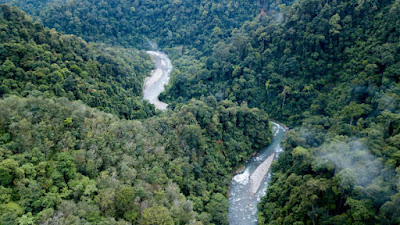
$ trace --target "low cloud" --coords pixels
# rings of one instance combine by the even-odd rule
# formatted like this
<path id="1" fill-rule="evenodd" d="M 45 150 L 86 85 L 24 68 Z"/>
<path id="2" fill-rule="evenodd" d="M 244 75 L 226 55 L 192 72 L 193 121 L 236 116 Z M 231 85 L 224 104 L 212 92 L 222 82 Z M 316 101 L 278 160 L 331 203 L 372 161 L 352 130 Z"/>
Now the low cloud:
<path id="1" fill-rule="evenodd" d="M 317 155 L 315 163 L 315 167 L 322 167 L 322 166 L 334 169 L 336 174 L 340 177 L 342 185 L 350 185 L 354 184 L 359 186 L 366 187 L 372 183 L 374 179 L 381 175 L 383 168 L 383 164 L 380 159 L 371 154 L 364 144 L 357 140 L 345 141 L 332 141 L 331 143 L 321 146 L 320 152 Z"/>

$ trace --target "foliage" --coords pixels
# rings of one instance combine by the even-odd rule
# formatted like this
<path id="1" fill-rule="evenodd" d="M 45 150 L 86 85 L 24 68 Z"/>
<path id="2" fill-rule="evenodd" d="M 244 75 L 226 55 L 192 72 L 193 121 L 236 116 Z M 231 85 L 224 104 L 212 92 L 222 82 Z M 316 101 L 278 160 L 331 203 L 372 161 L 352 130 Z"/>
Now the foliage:
<path id="1" fill-rule="evenodd" d="M 255 2 L 191 1 L 116 1 L 66 1 L 56 5 L 49 5 L 41 13 L 30 10 L 32 14 L 41 17 L 45 24 L 90 40 L 125 46 L 146 46 L 147 38 L 161 44 L 173 60 L 174 68 L 170 84 L 160 98 L 170 104 L 170 116 L 162 115 L 142 121 L 125 121 L 89 108 L 79 112 L 64 113 L 46 107 L 51 101 L 62 102 L 66 99 L 14 98 L 3 99 L 11 106 L 13 101 L 26 107 L 41 104 L 52 114 L 38 124 L 34 120 L 37 110 L 31 110 L 25 115 L 13 111 L 14 118 L 3 116 L 8 122 L 1 122 L 0 149 L 4 150 L 0 167 L 2 181 L 1 198 L 5 201 L 0 207 L 3 223 L 16 223 L 18 217 L 26 221 L 50 221 L 61 217 L 63 223 L 109 222 L 114 218 L 135 223 L 160 220 L 150 215 L 158 210 L 166 219 L 165 223 L 194 223 L 196 219 L 204 223 L 226 224 L 226 198 L 231 172 L 248 158 L 252 151 L 268 143 L 270 138 L 265 112 L 251 107 L 258 107 L 268 112 L 271 117 L 296 128 L 288 132 L 283 152 L 273 167 L 273 175 L 267 194 L 258 206 L 260 224 L 400 224 L 399 176 L 400 156 L 399 26 L 400 4 L 398 0 L 368 1 L 349 0 L 323 1 L 312 0 Z M 46 43 L 43 52 L 59 39 L 73 40 L 74 47 L 59 60 L 61 70 L 52 84 L 62 82 L 66 68 L 74 78 L 90 73 L 77 56 L 96 62 L 99 69 L 104 62 L 92 55 L 119 55 L 121 51 L 99 45 L 94 45 L 38 27 L 23 15 L 14 12 L 18 19 L 3 19 L 5 25 L 0 35 L 7 48 L 1 62 L 2 90 L 25 90 L 24 98 L 32 90 L 47 91 L 51 89 L 29 80 L 44 80 L 50 67 L 47 63 L 51 55 L 39 54 L 45 67 L 34 70 L 30 60 L 20 61 L 20 52 L 11 48 L 22 41 L 21 49 Z M 78 91 L 71 91 L 71 81 L 65 82 L 63 95 L 55 91 L 48 96 L 62 96 L 74 100 L 79 99 L 91 106 L 131 119 L 138 117 L 130 110 L 140 104 L 134 101 L 125 108 L 118 108 L 121 101 L 113 99 L 105 105 L 94 103 Z M 119 192 L 131 187 L 129 204 L 114 205 Z M 126 76 L 118 80 L 113 75 L 111 80 L 94 80 L 92 85 L 114 82 L 112 89 L 127 81 Z M 139 96 L 144 75 L 136 80 L 135 96 Z M 154 112 L 145 105 L 138 108 L 151 116 Z M 68 107 L 85 107 L 76 102 L 67 102 Z M 108 79 L 107 67 L 97 72 Z M 69 152 L 75 161 L 75 171 L 69 156 L 60 153 Z M 49 181 L 33 180 L 35 176 L 44 176 Z M 48 126 L 56 118 L 60 126 Z M 129 209 L 127 214 L 118 212 L 121 207 Z M 117 89 L 114 93 L 123 93 L 126 89 Z M 23 156 L 32 150 L 32 156 Z M 67 63 L 76 60 L 75 66 Z M 147 67 L 136 71 L 146 72 Z"/>
<path id="2" fill-rule="evenodd" d="M 168 0 L 150 1 L 145 0 L 135 1 L 118 0 L 106 1 L 95 0 L 75 1 L 46 1 L 40 0 L 32 1 L 45 6 L 39 13 L 34 5 L 27 5 L 24 0 L 16 1 L 3 0 L 4 3 L 10 3 L 22 7 L 36 17 L 41 19 L 46 26 L 71 34 L 79 35 L 86 40 L 124 46 L 147 46 L 157 42 L 161 47 L 172 46 L 179 46 L 203 49 L 207 52 L 211 50 L 212 44 L 229 36 L 231 31 L 235 28 L 239 28 L 243 22 L 253 18 L 265 1 L 247 2 L 223 1 L 219 0 L 211 2 L 202 0 L 184 1 L 180 0 L 172 1 Z"/>
<path id="3" fill-rule="evenodd" d="M 38 23 L 33 23 L 30 18 L 17 9 L 4 5 L 1 8 L 0 26 L 1 24 L 0 39 L 0 96 L 12 94 L 22 96 L 35 95 L 67 97 L 71 100 L 80 100 L 92 107 L 96 107 L 128 119 L 147 117 L 154 114 L 154 108 L 147 104 L 141 102 L 142 86 L 144 79 L 149 72 L 153 64 L 147 54 L 134 49 L 112 48 L 102 45 L 88 44 L 80 38 L 69 35 L 63 35 L 44 27 Z"/>
<path id="4" fill-rule="evenodd" d="M 66 98 L 20 97 L 12 96 L 0 100 L 0 174 L 1 178 L 0 197 L 3 201 L 0 207 L 2 223 L 16 224 L 18 219 L 40 223 L 87 223 L 122 224 L 126 222 L 142 224 L 187 224 L 196 222 L 196 215 L 208 215 L 215 224 L 227 224 L 226 214 L 229 206 L 226 197 L 231 174 L 239 165 L 248 159 L 253 149 L 269 144 L 271 135 L 266 114 L 258 109 L 251 109 L 244 105 L 239 107 L 228 101 L 218 103 L 210 98 L 203 101 L 194 100 L 187 105 L 182 105 L 174 111 L 141 121 L 121 119 L 89 107 L 77 101 L 70 101 Z M 265 135 L 254 135 L 260 131 Z"/>

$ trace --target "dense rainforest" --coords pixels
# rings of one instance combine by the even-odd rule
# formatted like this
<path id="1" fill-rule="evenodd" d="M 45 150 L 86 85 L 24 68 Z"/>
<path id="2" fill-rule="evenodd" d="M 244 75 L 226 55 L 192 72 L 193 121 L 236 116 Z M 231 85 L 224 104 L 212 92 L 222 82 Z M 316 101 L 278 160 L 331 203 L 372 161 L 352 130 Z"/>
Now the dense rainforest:
<path id="1" fill-rule="evenodd" d="M 114 113 L 128 119 L 137 118 L 143 118 L 154 114 L 154 108 L 148 104 L 142 103 L 140 97 L 142 90 L 143 80 L 153 67 L 152 62 L 146 53 L 133 49 L 110 48 L 104 45 L 94 46 L 77 37 L 69 35 L 62 35 L 53 30 L 44 27 L 39 23 L 33 23 L 29 17 L 22 12 L 8 9 L 4 5 L 1 19 L 0 44 L 1 75 L 0 95 L 18 95 L 23 97 L 32 94 L 51 96 L 67 97 L 71 100 L 81 100 L 90 106 L 99 108 L 107 112 Z"/>
<path id="2" fill-rule="evenodd" d="M 27 19 L 25 15 L 13 9 L 12 18 L 3 12 L 1 39 L 12 46 L 22 42 L 21 46 L 35 48 L 41 64 L 46 62 L 43 51 L 70 51 L 74 58 L 53 59 L 58 66 L 80 82 L 89 82 L 87 62 L 98 65 L 91 85 L 112 83 L 115 93 L 134 93 L 132 99 L 140 99 L 141 83 L 151 67 L 148 57 L 133 48 L 148 48 L 157 42 L 172 58 L 174 66 L 170 84 L 160 98 L 169 103 L 171 120 L 168 115 L 147 118 L 158 113 L 151 107 L 139 101 L 121 108 L 125 101 L 107 92 L 102 101 L 92 102 L 93 94 L 82 90 L 70 90 L 63 85 L 58 93 L 51 84 L 59 84 L 57 79 L 43 85 L 38 77 L 29 78 L 35 71 L 14 58 L 21 52 L 2 51 L 1 68 L 2 89 L 13 95 L 2 100 L 4 107 L 11 110 L 0 119 L 4 153 L 2 157 L 18 168 L 30 163 L 38 170 L 39 161 L 55 165 L 47 175 L 47 182 L 35 181 L 44 194 L 37 199 L 55 191 L 57 197 L 53 205 L 35 207 L 24 202 L 18 185 L 22 176 L 9 171 L 21 171 L 3 165 L 5 176 L 14 176 L 10 182 L 3 185 L 5 200 L 0 210 L 8 210 L 2 221 L 17 221 L 17 216 L 36 222 L 61 218 L 67 221 L 80 220 L 94 223 L 128 222 L 148 224 L 146 217 L 157 211 L 172 223 L 179 224 L 200 221 L 204 224 L 226 224 L 227 188 L 232 170 L 248 158 L 251 152 L 269 142 L 267 115 L 290 126 L 284 146 L 285 150 L 272 168 L 272 179 L 266 195 L 258 206 L 260 224 L 400 224 L 400 218 L 400 19 L 400 0 L 340 0 L 258 1 L 252 2 L 218 1 L 147 1 L 143 0 L 85 1 L 37 1 L 44 8 L 39 11 L 23 1 L 12 1 L 49 27 L 96 42 L 89 45 L 79 38 L 59 34 Z M 17 121 L 35 125 L 50 123 L 50 117 L 61 122 L 54 134 L 69 132 L 74 144 L 66 148 L 62 136 L 46 134 L 46 129 L 18 130 Z M 73 113 L 78 107 L 107 118 L 113 123 L 128 126 L 123 132 L 116 132 L 117 126 L 89 126 L 84 122 L 94 117 L 82 112 Z M 60 110 L 64 115 L 59 115 L 47 108 L 47 118 L 33 121 L 32 108 L 36 104 L 39 111 L 52 104 L 73 108 Z M 91 181 L 95 190 L 85 195 L 82 185 L 77 198 L 73 193 L 80 178 Z M 50 37 L 69 37 L 77 48 L 52 46 Z M 69 179 L 59 165 L 68 160 L 62 157 L 69 157 L 74 177 Z M 100 204 L 101 189 L 107 189 L 111 210 Z M 121 203 L 128 213 L 121 216 L 118 196 L 131 196 L 133 200 Z M 131 70 L 125 74 L 134 74 L 135 88 L 126 85 L 128 76 L 118 77 L 122 71 Z M 127 184 L 120 172 L 135 170 L 135 178 Z M 35 161 L 33 156 L 25 156 L 34 147 L 43 154 L 49 154 Z M 138 132 L 141 138 L 136 139 L 127 146 L 125 133 Z M 64 186 L 53 185 L 53 171 L 63 177 Z M 27 135 L 32 143 L 26 147 L 18 147 L 24 143 L 19 135 Z M 180 167 L 169 170 L 170 159 L 178 159 Z M 103 148 L 91 139 L 100 134 L 108 138 L 102 138 Z M 34 34 L 44 32 L 47 38 L 44 45 Z M 78 207 L 93 207 L 93 214 L 85 214 Z M 101 69 L 108 64 L 115 68 L 108 74 Z M 113 178 L 111 190 L 101 182 Z M 27 78 L 18 78 L 16 70 L 23 72 Z M 32 30 L 26 35 L 20 31 L 22 27 Z M 177 198 L 168 197 L 172 188 Z M 153 176 L 144 172 L 156 168 Z M 186 140 L 179 132 L 190 133 Z M 23 108 L 12 111 L 13 104 Z M 122 163 L 126 156 L 132 163 Z M 145 119 L 141 121 L 126 121 L 135 118 Z M 88 165 L 90 156 L 95 165 Z M 70 63 L 80 68 L 76 72 Z M 94 149 L 90 149 L 91 142 L 96 144 Z M 165 179 L 154 174 L 165 174 Z M 97 110 L 115 113 L 110 115 Z M 24 110 L 29 116 L 21 116 Z M 177 215 L 189 215 L 185 219 Z"/>
<path id="3" fill-rule="evenodd" d="M 237 167 L 245 162 L 254 151 L 268 144 L 271 138 L 267 113 L 258 109 L 251 109 L 244 103 L 239 106 L 231 101 L 218 101 L 212 96 L 189 102 L 166 114 L 148 118 L 156 113 L 153 106 L 141 101 L 141 87 L 145 76 L 150 72 L 151 64 L 147 55 L 134 49 L 127 49 L 97 44 L 93 46 L 74 36 L 61 34 L 32 21 L 27 15 L 15 8 L 3 5 L 0 14 L 2 61 L 0 76 L 1 85 L 0 118 L 0 224 L 133 224 L 228 224 L 227 217 L 228 203 L 226 198 L 231 175 Z M 133 118 L 142 118 L 142 120 L 127 120 Z"/>
<path id="4" fill-rule="evenodd" d="M 0 205 L 0 224 L 89 224 L 196 224 L 197 219 L 204 224 L 227 224 L 226 212 L 228 205 L 226 196 L 232 170 L 256 148 L 267 144 L 270 139 L 267 115 L 260 110 L 250 109 L 245 105 L 238 107 L 232 102 L 224 101 L 218 103 L 210 97 L 203 102 L 195 100 L 186 106 L 169 114 L 141 121 L 135 120 L 127 121 L 89 107 L 77 101 L 72 102 L 65 98 L 22 97 L 12 96 L 0 101 L 0 124 L 2 128 L 0 146 L 0 197 L 3 201 Z"/>
<path id="5" fill-rule="evenodd" d="M 89 41 L 100 42 L 125 46 L 148 46 L 148 41 L 156 43 L 162 47 L 174 45 L 190 46 L 211 51 L 213 43 L 228 37 L 233 28 L 239 28 L 244 21 L 252 19 L 264 2 L 260 0 L 254 3 L 245 1 L 240 3 L 236 2 L 195 0 L 191 1 L 175 0 L 147 1 L 132 1 L 118 0 L 104 1 L 100 0 L 86 1 L 62 1 L 61 5 L 59 1 L 35 1 L 48 6 L 39 12 L 32 6 L 28 7 L 24 1 L 15 1 L 14 3 L 41 19 L 45 25 L 70 34 L 76 34 Z"/>

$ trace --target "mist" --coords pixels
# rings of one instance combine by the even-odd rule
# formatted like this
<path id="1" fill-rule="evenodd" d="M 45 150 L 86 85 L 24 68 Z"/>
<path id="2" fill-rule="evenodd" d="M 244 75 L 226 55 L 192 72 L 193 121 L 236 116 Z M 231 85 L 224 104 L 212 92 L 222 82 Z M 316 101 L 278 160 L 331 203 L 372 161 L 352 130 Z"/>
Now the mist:
<path id="1" fill-rule="evenodd" d="M 356 185 L 367 187 L 376 178 L 380 175 L 383 168 L 382 162 L 376 157 L 371 154 L 364 144 L 357 140 L 353 140 L 349 142 L 343 141 L 334 141 L 322 147 L 321 150 L 322 150 L 316 158 L 316 165 L 321 166 L 321 164 L 330 164 L 334 164 L 335 168 L 335 173 L 340 177 L 342 184 L 347 184 L 350 182 Z"/>

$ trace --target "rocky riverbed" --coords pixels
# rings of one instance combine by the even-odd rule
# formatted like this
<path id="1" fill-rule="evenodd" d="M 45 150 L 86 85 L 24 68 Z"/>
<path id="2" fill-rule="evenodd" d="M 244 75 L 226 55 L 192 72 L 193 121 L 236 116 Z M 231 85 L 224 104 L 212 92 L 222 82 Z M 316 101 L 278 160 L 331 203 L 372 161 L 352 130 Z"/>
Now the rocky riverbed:
<path id="1" fill-rule="evenodd" d="M 173 67 L 171 61 L 165 53 L 157 51 L 147 51 L 153 60 L 156 68 L 152 71 L 150 76 L 145 79 L 143 90 L 143 99 L 147 100 L 150 103 L 154 105 L 156 109 L 162 110 L 166 110 L 169 105 L 163 102 L 158 99 L 159 94 L 165 90 L 165 85 L 167 85 L 169 81 L 171 72 Z"/>
<path id="2" fill-rule="evenodd" d="M 285 136 L 286 130 L 283 126 L 277 123 L 272 123 L 274 136 L 270 145 L 260 151 L 260 153 L 252 157 L 246 165 L 243 172 L 234 176 L 230 187 L 229 210 L 228 218 L 231 225 L 257 225 L 257 204 L 260 200 L 262 196 L 264 196 L 268 186 L 268 182 L 270 178 L 269 173 L 269 169 L 274 159 L 276 159 L 279 153 L 283 151 L 281 143 Z"/>

